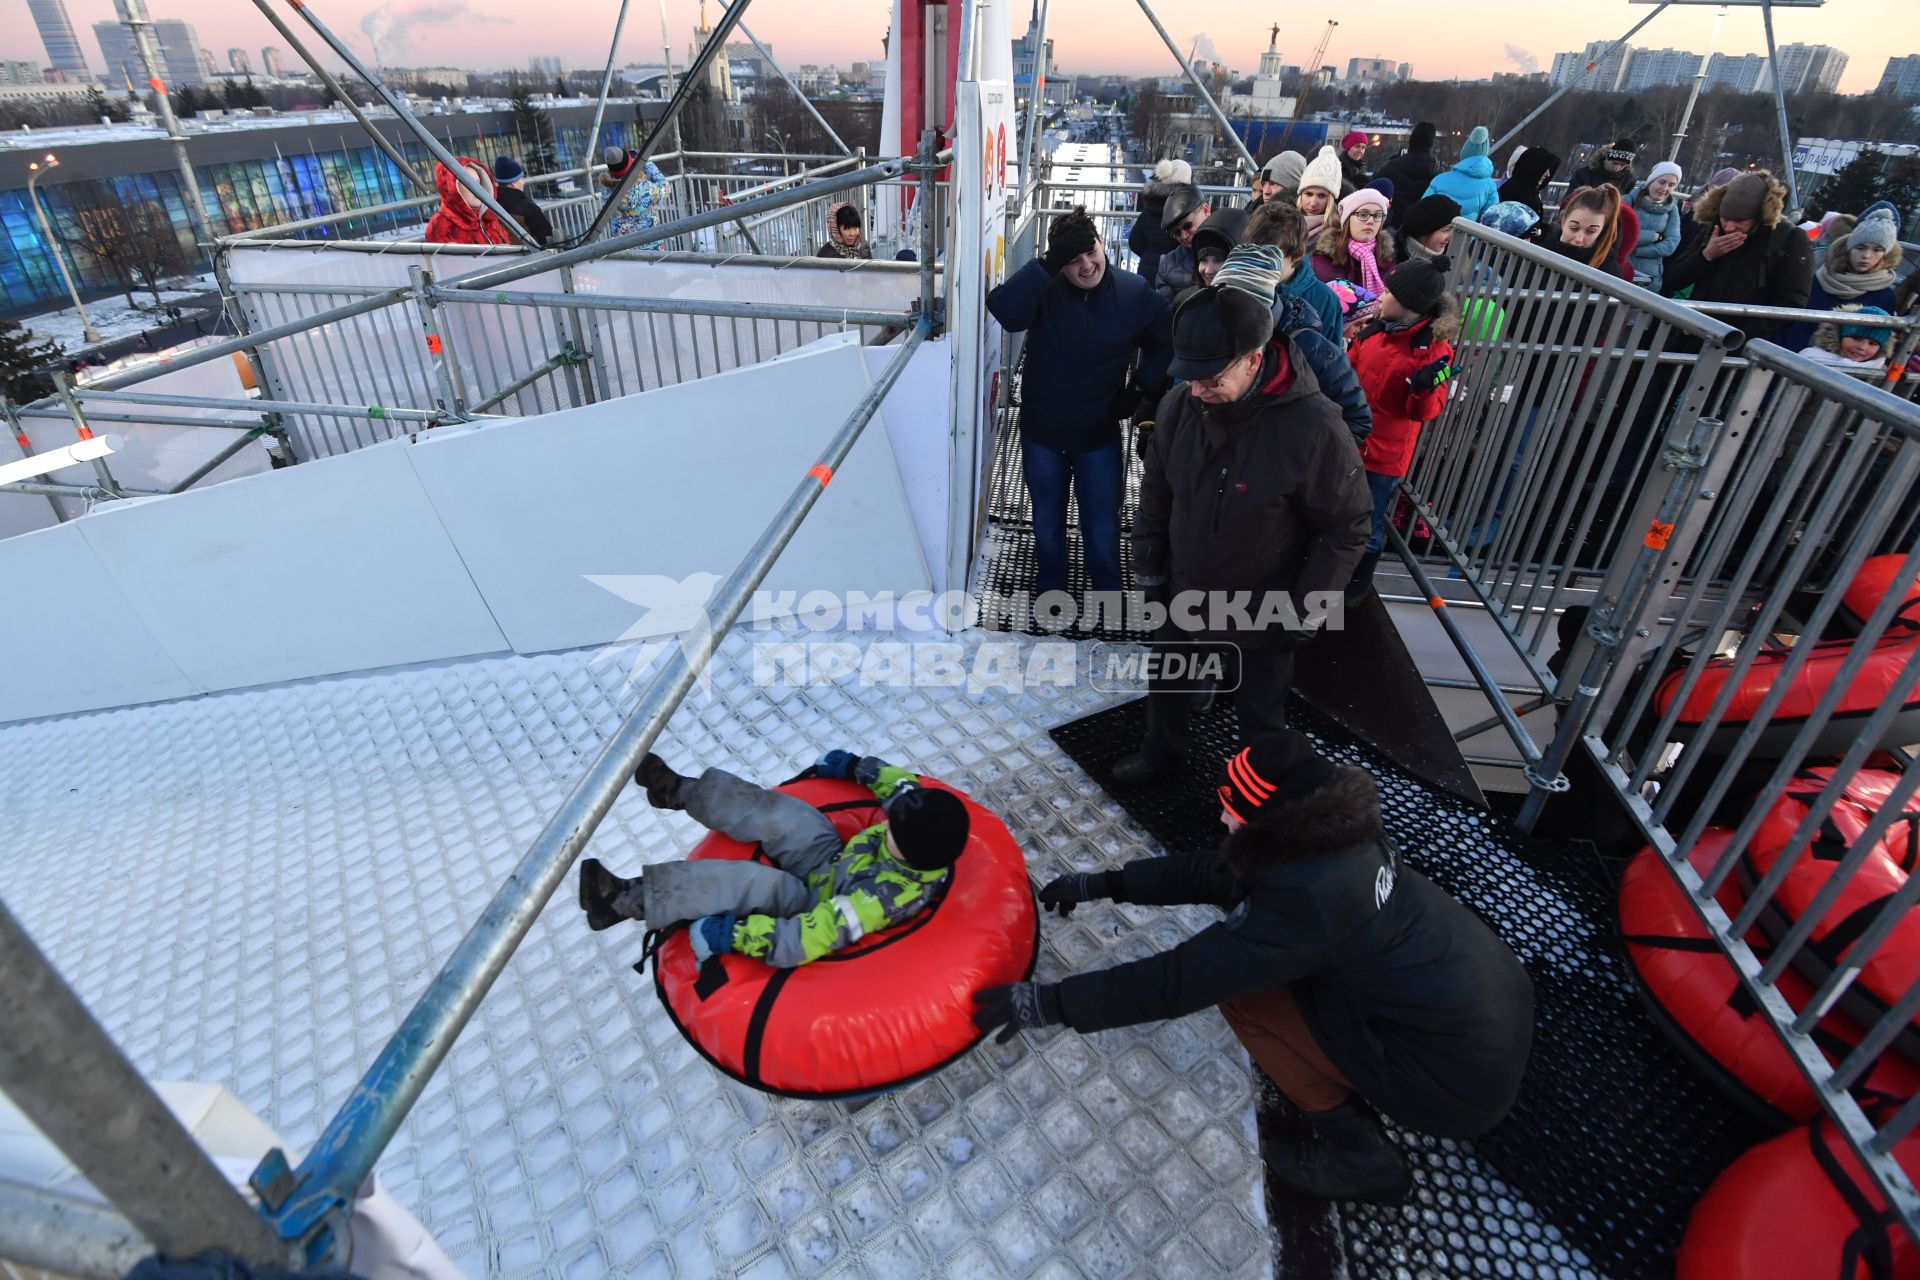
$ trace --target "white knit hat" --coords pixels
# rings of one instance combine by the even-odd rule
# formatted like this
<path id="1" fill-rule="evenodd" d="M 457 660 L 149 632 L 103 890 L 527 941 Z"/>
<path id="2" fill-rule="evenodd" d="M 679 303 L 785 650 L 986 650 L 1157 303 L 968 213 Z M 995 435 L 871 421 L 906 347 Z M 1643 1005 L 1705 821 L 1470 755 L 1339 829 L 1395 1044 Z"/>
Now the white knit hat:
<path id="1" fill-rule="evenodd" d="M 1154 178 L 1161 182 L 1177 184 L 1190 184 L 1192 180 L 1190 163 L 1184 160 L 1171 158 L 1159 160 L 1155 167 Z"/>
<path id="2" fill-rule="evenodd" d="M 1337 151 L 1332 145 L 1324 145 L 1307 165 L 1302 174 L 1299 189 L 1317 188 L 1327 191 L 1330 195 L 1337 196 L 1342 186 L 1342 172 Z"/>
<path id="3" fill-rule="evenodd" d="M 1675 181 L 1676 187 L 1680 182 L 1683 176 L 1681 168 L 1675 163 L 1668 161 L 1662 161 L 1653 166 L 1646 180 L 1646 185 L 1649 186 L 1663 176 L 1671 176 Z"/>

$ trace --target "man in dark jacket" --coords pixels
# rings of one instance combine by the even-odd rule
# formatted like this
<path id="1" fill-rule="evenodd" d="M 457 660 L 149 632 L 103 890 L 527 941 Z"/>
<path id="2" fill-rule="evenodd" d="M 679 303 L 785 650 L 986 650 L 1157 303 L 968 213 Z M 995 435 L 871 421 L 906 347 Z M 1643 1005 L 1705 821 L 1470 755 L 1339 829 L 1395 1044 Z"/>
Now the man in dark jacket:
<path id="1" fill-rule="evenodd" d="M 1726 185 L 1710 191 L 1694 204 L 1693 217 L 1708 233 L 1682 245 L 1666 263 L 1662 291 L 1671 295 L 1691 286 L 1691 300 L 1797 308 L 1806 307 L 1813 284 L 1813 252 L 1806 234 L 1784 217 L 1785 188 L 1765 169 L 1741 174 Z M 1732 318 L 1751 337 L 1765 337 L 1785 328 L 1785 323 Z"/>
<path id="2" fill-rule="evenodd" d="M 1637 157 L 1637 143 L 1627 138 L 1620 138 L 1605 147 L 1595 147 L 1589 154 L 1587 164 L 1575 171 L 1570 180 L 1568 190 L 1612 184 L 1623 196 L 1635 186 L 1633 165 Z"/>
<path id="3" fill-rule="evenodd" d="M 1436 129 L 1432 123 L 1423 121 L 1416 124 L 1410 136 L 1408 146 L 1383 165 L 1377 176 L 1391 181 L 1393 193 L 1389 210 L 1388 225 L 1399 229 L 1407 209 L 1420 200 L 1441 168 L 1432 152 Z"/>
<path id="4" fill-rule="evenodd" d="M 1248 210 L 1243 207 L 1229 207 L 1213 212 L 1192 236 L 1189 245 L 1195 257 L 1196 283 L 1205 284 L 1210 282 L 1232 248 L 1243 240 L 1248 219 Z"/>
<path id="5" fill-rule="evenodd" d="M 1274 333 L 1273 302 L 1285 261 L 1271 245 L 1236 246 L 1212 283 L 1184 296 L 1175 319 L 1172 376 L 1188 382 L 1162 399 L 1147 454 L 1132 542 L 1136 583 L 1150 601 L 1171 606 L 1153 642 L 1158 655 L 1185 654 L 1194 642 L 1234 646 L 1240 659 L 1236 704 L 1245 740 L 1284 726 L 1296 644 L 1339 599 L 1362 553 L 1370 527 L 1371 501 L 1357 449 L 1337 407 L 1325 396 L 1296 340 Z M 1149 685 L 1146 739 L 1140 751 L 1115 767 L 1119 782 L 1143 783 L 1176 771 L 1185 757 L 1192 693 L 1156 679 Z"/>
<path id="6" fill-rule="evenodd" d="M 1198 283 L 1197 260 L 1191 245 L 1193 236 L 1214 212 L 1197 187 L 1190 184 L 1177 189 L 1168 196 L 1162 213 L 1162 226 L 1176 244 L 1160 258 L 1155 283 L 1157 290 L 1170 305 L 1182 292 Z"/>
<path id="7" fill-rule="evenodd" d="M 1089 576 L 1095 592 L 1121 592 L 1120 515 L 1125 469 L 1119 420 L 1135 416 L 1146 393 L 1164 388 L 1170 354 L 1167 304 L 1137 275 L 1112 270 L 1092 221 L 1082 208 L 1054 220 L 1044 257 L 1029 263 L 988 294 L 987 309 L 1010 331 L 1026 333 L 1020 421 L 1025 479 L 1032 500 L 1038 591 L 1065 590 L 1068 584 L 1067 506 L 1070 486 L 1077 493 Z M 1130 388 L 1127 370 L 1138 352 L 1136 379 Z"/>
<path id="8" fill-rule="evenodd" d="M 1166 201 L 1174 191 L 1190 182 L 1191 170 L 1187 162 L 1163 158 L 1155 167 L 1152 178 L 1138 197 L 1136 219 L 1128 234 L 1128 245 L 1138 258 L 1137 272 L 1151 285 L 1156 284 L 1158 263 L 1162 255 L 1175 247 L 1175 242 L 1161 225 Z"/>
<path id="9" fill-rule="evenodd" d="M 552 226 L 548 217 L 541 208 L 525 191 L 525 173 L 523 167 L 515 158 L 503 154 L 494 160 L 493 171 L 496 187 L 496 197 L 503 208 L 525 227 L 542 247 L 548 246 L 552 238 Z"/>
<path id="10" fill-rule="evenodd" d="M 1229 761 L 1220 794 L 1227 837 L 1219 852 L 1143 859 L 1109 871 L 1069 873 L 1043 887 L 1039 901 L 1064 917 L 1080 902 L 1106 898 L 1139 905 L 1208 904 L 1227 917 L 1168 951 L 1052 984 L 1020 983 L 977 992 L 975 1023 L 1004 1042 L 1022 1028 L 1061 1024 L 1082 1033 L 1182 1016 L 1216 1004 L 1257 1064 L 1286 1097 L 1307 1113 L 1311 1133 L 1299 1141 L 1264 1143 L 1262 1153 L 1274 1178 L 1304 1193 L 1325 1198 L 1397 1201 L 1411 1186 L 1407 1163 L 1372 1114 L 1374 1110 L 1413 1130 L 1442 1138 L 1472 1138 L 1500 1123 L 1517 1097 L 1534 1027 L 1531 981 L 1511 950 L 1473 913 L 1400 860 L 1384 830 L 1374 778 L 1361 768 L 1327 762 L 1298 732 L 1284 731 L 1260 738 Z"/>

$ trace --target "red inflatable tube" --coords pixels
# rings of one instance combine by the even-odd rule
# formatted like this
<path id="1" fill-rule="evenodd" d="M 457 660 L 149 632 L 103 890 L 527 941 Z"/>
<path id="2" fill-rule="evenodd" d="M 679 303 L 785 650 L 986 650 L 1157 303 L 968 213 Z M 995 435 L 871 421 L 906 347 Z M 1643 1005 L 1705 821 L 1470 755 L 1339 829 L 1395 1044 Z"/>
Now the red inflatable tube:
<path id="1" fill-rule="evenodd" d="M 1904 667 L 1920 640 L 1920 633 L 1892 625 L 1876 644 L 1813 744 L 1811 755 L 1838 755 L 1854 744 L 1863 723 L 1890 697 Z M 1838 674 L 1855 641 L 1817 641 L 1761 734 L 1755 755 L 1762 760 L 1782 755 Z M 1792 650 L 1768 648 L 1755 656 L 1709 742 L 1709 750 L 1726 751 L 1744 730 L 1780 678 Z M 1709 661 L 1683 704 L 1674 726 L 1675 734 L 1685 739 L 1698 731 L 1731 675 L 1734 659 L 1718 658 Z M 1893 719 L 1879 747 L 1920 741 L 1920 681 L 1906 689 L 1901 713 Z M 1656 713 L 1665 715 L 1673 705 L 1686 672 L 1676 669 L 1661 680 L 1654 701 Z"/>
<path id="2" fill-rule="evenodd" d="M 1913 812 L 1890 826 L 1795 956 L 1795 965 L 1808 980 L 1818 984 L 1848 958 L 1848 951 L 1920 863 L 1920 812 Z M 1760 930 L 1777 942 L 1807 910 L 1849 848 L 1886 803 L 1900 775 L 1864 768 L 1852 778 L 1812 841 L 1798 856 L 1758 921 Z M 1872 1024 L 1920 978 L 1920 914 L 1909 912 L 1873 955 L 1836 1006 L 1863 1024 Z M 1749 894 L 1776 862 L 1833 771 L 1824 767 L 1803 771 L 1769 810 L 1740 861 L 1741 892 Z M 1893 1041 L 1901 1054 L 1920 1063 L 1920 1019 Z"/>
<path id="3" fill-rule="evenodd" d="M 1632 860 L 1622 878 L 1619 905 L 1621 930 L 1641 993 L 1658 1021 L 1712 1080 L 1763 1121 L 1779 1126 L 1809 1119 L 1820 1110 L 1815 1095 L 1764 1014 L 1741 986 L 1732 962 L 1715 943 L 1681 887 L 1653 849 L 1647 847 Z M 1899 1100 L 1920 1091 L 1920 1069 L 1891 1054 L 1883 1055 L 1862 1085 L 1863 1095 Z M 1836 1012 L 1824 1019 L 1814 1032 L 1815 1040 L 1833 1062 L 1862 1037 L 1860 1026 Z M 1708 828 L 1689 856 L 1694 869 L 1704 875 L 1718 860 L 1733 832 L 1728 828 Z M 1792 1008 L 1804 1009 L 1814 989 L 1790 970 L 1780 978 L 1779 989 Z M 1738 894 L 1729 876 L 1716 898 L 1731 917 L 1739 908 Z M 1757 930 L 1748 936 L 1749 945 L 1764 959 L 1768 946 Z"/>
<path id="4" fill-rule="evenodd" d="M 1026 979 L 1037 956 L 1038 919 L 1024 857 L 1004 823 L 965 795 L 972 831 L 943 894 L 921 914 L 835 954 L 793 969 L 775 969 L 754 958 L 721 956 L 725 982 L 702 994 L 698 968 L 684 929 L 667 938 L 654 957 L 655 988 L 672 1019 L 696 1050 L 728 1076 L 769 1093 L 816 1098 L 855 1097 L 884 1091 L 940 1069 L 981 1039 L 971 1020 L 974 991 Z M 870 791 L 852 782 L 806 778 L 779 787 L 827 812 L 844 840 L 883 819 L 879 803 Z M 759 849 L 711 832 L 689 854 L 690 859 L 759 857 Z"/>
<path id="5" fill-rule="evenodd" d="M 1722 1172 L 1695 1207 L 1676 1257 L 1676 1280 L 1920 1280 L 1920 1256 L 1863 1167 L 1824 1117 L 1754 1147 Z M 1895 1148 L 1895 1159 L 1910 1178 L 1920 1175 L 1920 1136 L 1910 1135 Z"/>
<path id="6" fill-rule="evenodd" d="M 1902 600 L 1902 612 L 1892 625 L 1897 627 L 1906 616 L 1906 607 L 1920 601 L 1920 575 L 1898 584 L 1895 579 L 1905 556 L 1899 553 L 1870 557 L 1864 562 L 1844 592 L 1839 612 L 1841 619 L 1857 632 L 1887 595 L 1898 591 Z"/>

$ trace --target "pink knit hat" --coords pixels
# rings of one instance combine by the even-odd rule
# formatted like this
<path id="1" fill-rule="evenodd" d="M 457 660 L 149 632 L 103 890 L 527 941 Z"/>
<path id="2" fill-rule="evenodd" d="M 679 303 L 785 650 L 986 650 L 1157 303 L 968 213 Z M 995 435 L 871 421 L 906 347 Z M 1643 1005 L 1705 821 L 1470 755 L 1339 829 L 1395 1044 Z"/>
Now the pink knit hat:
<path id="1" fill-rule="evenodd" d="M 1356 191 L 1339 201 L 1338 206 L 1339 223 L 1344 224 L 1355 212 L 1368 207 L 1379 208 L 1383 213 L 1389 210 L 1390 203 L 1386 196 L 1369 186 Z"/>
<path id="2" fill-rule="evenodd" d="M 1358 129 L 1347 132 L 1342 138 L 1341 147 L 1343 151 L 1351 148 L 1356 145 L 1364 144 L 1369 142 L 1369 135 Z"/>

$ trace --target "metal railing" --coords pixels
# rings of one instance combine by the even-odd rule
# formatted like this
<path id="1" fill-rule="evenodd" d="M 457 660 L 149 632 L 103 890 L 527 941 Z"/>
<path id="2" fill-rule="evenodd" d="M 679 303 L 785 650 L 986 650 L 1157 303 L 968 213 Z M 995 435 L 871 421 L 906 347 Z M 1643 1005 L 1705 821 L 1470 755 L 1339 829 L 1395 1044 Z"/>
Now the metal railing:
<path id="1" fill-rule="evenodd" d="M 0 1180 L 0 1256 L 85 1277 L 115 1277 L 150 1246 L 177 1257 L 219 1247 L 257 1264 L 346 1262 L 352 1198 L 555 890 L 805 519 L 923 343 L 937 332 L 935 227 L 923 224 L 920 263 L 902 268 L 918 286 L 912 310 L 837 310 L 836 321 L 899 331 L 887 363 L 711 600 L 707 624 L 687 633 L 610 740 L 436 976 L 297 1168 L 277 1148 L 262 1161 L 250 1182 L 263 1207 L 257 1215 L 182 1130 L 3 906 L 0 916 L 0 1089 L 19 1100 L 80 1172 L 114 1203 L 112 1211 Z M 500 297 L 501 285 L 631 250 L 645 232 L 512 261 L 437 285 L 416 265 L 406 288 L 379 288 L 310 316 L 184 354 L 185 366 L 294 340 L 316 328 L 391 315 L 412 301 L 430 336 L 453 332 L 462 307 L 552 317 L 589 310 L 717 319 L 774 316 L 776 324 L 799 323 L 800 313 L 826 309 L 605 296 L 581 307 L 582 294 L 533 292 Z M 953 156 L 935 151 L 930 130 L 916 159 L 868 165 L 845 179 L 877 183 L 912 167 L 924 203 L 935 201 L 936 174 Z M 738 215 L 751 216 L 817 197 L 819 182 L 748 196 L 738 204 Z M 434 345 L 436 391 L 460 401 L 462 372 L 442 340 Z M 116 391 L 147 376 L 135 369 L 66 394 L 118 402 Z M 272 413 L 342 416 L 342 406 L 274 399 Z M 663 234 L 698 233 L 730 215 L 723 211 L 669 223 Z M 297 295 L 332 302 L 341 289 L 322 287 Z M 493 401 L 519 393 L 511 385 Z"/>
<path id="2" fill-rule="evenodd" d="M 357 215 L 351 212 L 229 238 L 221 244 L 215 264 L 238 338 L 175 352 L 162 361 L 73 385 L 32 406 L 0 405 L 11 424 L 66 419 L 77 431 L 120 422 L 235 430 L 234 444 L 220 446 L 167 492 L 192 487 L 260 435 L 272 435 L 285 459 L 298 462 L 345 453 L 431 426 L 492 416 L 525 416 L 635 393 L 762 361 L 833 333 L 855 331 L 868 344 L 910 326 L 919 265 L 812 257 L 832 202 L 852 198 L 871 211 L 878 191 L 891 192 L 912 164 L 906 158 L 871 162 L 837 156 L 789 175 L 693 175 L 710 207 L 682 213 L 690 179 L 681 177 L 655 228 L 572 250 L 530 254 L 516 246 L 427 245 L 397 240 L 302 239 L 285 232 L 338 229 Z M 579 284 L 578 265 L 612 260 L 671 263 L 718 273 L 741 267 L 881 279 L 897 277 L 900 287 L 867 291 L 897 300 L 897 307 L 624 296 Z M 386 284 L 234 282 L 229 264 L 235 254 L 317 251 L 429 260 L 435 267 Z M 251 367 L 261 397 L 177 396 L 141 388 L 147 378 L 238 355 Z M 100 459 L 97 485 L 62 485 L 41 481 L 0 487 L 0 494 L 97 501 L 152 494 L 123 486 Z M 557 231 L 584 231 L 600 204 L 598 195 L 552 204 Z M 508 291 L 499 286 L 547 271 L 558 274 L 559 291 Z M 426 208 L 431 199 L 395 203 Z"/>
<path id="3" fill-rule="evenodd" d="M 1811 840 L 1875 752 L 1902 745 L 1902 715 L 1920 704 L 1920 631 L 1902 617 L 1906 588 L 1920 573 L 1920 407 L 1741 332 L 1726 323 L 1518 240 L 1456 221 L 1454 287 L 1464 320 L 1450 405 L 1425 431 L 1403 489 L 1431 537 L 1391 535 L 1396 550 L 1436 610 L 1522 756 L 1531 788 L 1520 821 L 1530 827 L 1582 749 L 1690 896 L 1800 1071 L 1909 1230 L 1920 1234 L 1920 1197 L 1889 1154 L 1920 1118 L 1920 1103 L 1867 1113 L 1850 1093 L 1920 1014 L 1920 988 L 1874 992 L 1880 1004 L 1855 1032 L 1856 1045 L 1829 1061 L 1809 1034 L 1869 973 L 1920 893 L 1919 875 L 1875 910 L 1852 946 L 1811 984 L 1783 989 L 1776 981 L 1811 954 L 1811 941 L 1884 835 L 1920 818 L 1920 771 L 1906 771 L 1858 838 L 1812 862 Z M 1515 659 L 1556 717 L 1549 740 L 1536 743 L 1490 671 Z M 1793 874 L 1825 878 L 1762 963 L 1746 940 L 1755 923 L 1778 920 L 1780 886 Z M 1435 587 L 1445 574 L 1497 623 L 1499 653 L 1480 654 Z M 1892 591 L 1857 617 L 1840 613 L 1843 592 L 1873 555 L 1896 556 Z M 1729 878 L 1760 839 L 1770 843 L 1764 874 Z M 1778 810 L 1792 818 L 1790 836 L 1761 824 Z M 1710 832 L 1719 851 L 1708 861 L 1695 856 Z M 1818 762 L 1832 771 L 1811 781 L 1803 770 Z M 1778 809 L 1790 788 L 1804 808 Z"/>

